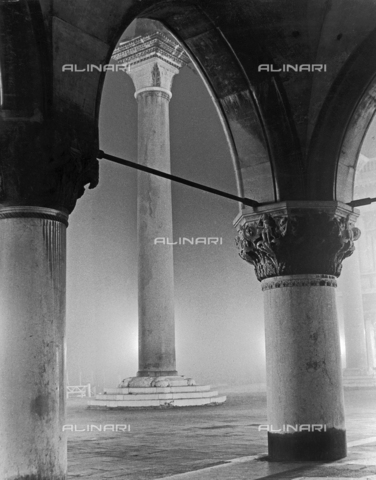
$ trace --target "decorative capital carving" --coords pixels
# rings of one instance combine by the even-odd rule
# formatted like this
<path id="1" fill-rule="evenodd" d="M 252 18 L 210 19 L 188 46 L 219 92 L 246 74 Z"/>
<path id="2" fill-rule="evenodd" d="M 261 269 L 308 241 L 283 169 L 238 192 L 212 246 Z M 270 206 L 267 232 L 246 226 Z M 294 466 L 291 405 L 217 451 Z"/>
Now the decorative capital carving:
<path id="1" fill-rule="evenodd" d="M 54 112 L 53 119 L 35 122 L 26 121 L 22 119 L 18 121 L 5 121 L 0 134 L 0 147 L 2 154 L 0 164 L 0 205 L 5 206 L 29 206 L 50 208 L 71 213 L 75 206 L 77 199 L 83 195 L 86 186 L 93 189 L 98 183 L 98 139 L 97 130 L 94 122 L 78 109 L 72 108 L 68 110 Z"/>
<path id="2" fill-rule="evenodd" d="M 179 71 L 189 60 L 183 49 L 170 34 L 160 31 L 158 31 L 145 36 L 138 36 L 133 39 L 121 42 L 119 47 L 115 49 L 112 57 L 118 64 L 125 65 L 128 74 L 133 80 L 136 90 L 135 96 L 146 91 L 160 91 L 168 95 L 168 101 L 171 96 L 172 83 L 174 77 Z"/>
<path id="3" fill-rule="evenodd" d="M 49 168 L 48 182 L 54 194 L 56 204 L 64 206 L 67 211 L 71 212 L 74 208 L 77 200 L 84 194 L 86 184 L 91 189 L 97 187 L 99 180 L 99 166 L 97 158 L 98 149 L 96 139 L 93 138 L 91 143 L 87 146 L 85 142 L 71 135 L 64 133 L 60 131 L 55 131 L 55 141 Z"/>
<path id="4" fill-rule="evenodd" d="M 354 241 L 360 237 L 360 230 L 354 226 L 354 215 L 352 211 L 336 210 L 305 208 L 284 208 L 275 212 L 254 213 L 240 223 L 236 240 L 242 258 L 255 267 L 256 275 L 259 281 L 270 277 L 304 274 L 315 274 L 339 276 L 342 268 L 342 261 L 354 252 Z"/>
<path id="5" fill-rule="evenodd" d="M 161 75 L 160 70 L 157 63 L 155 63 L 152 70 L 152 85 L 156 87 L 160 87 L 161 85 Z"/>

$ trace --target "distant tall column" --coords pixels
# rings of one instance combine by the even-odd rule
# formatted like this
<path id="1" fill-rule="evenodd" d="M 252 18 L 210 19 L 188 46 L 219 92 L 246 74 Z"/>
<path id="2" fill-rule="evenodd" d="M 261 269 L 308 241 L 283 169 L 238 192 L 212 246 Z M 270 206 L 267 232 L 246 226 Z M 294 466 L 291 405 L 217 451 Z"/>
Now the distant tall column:
<path id="1" fill-rule="evenodd" d="M 374 369 L 374 340 L 372 332 L 372 323 L 376 317 L 376 253 L 374 248 L 376 239 L 376 207 L 373 203 L 361 208 L 361 213 L 358 221 L 359 227 L 362 232 L 354 259 L 350 259 L 344 270 L 343 276 L 344 278 L 343 293 L 345 337 L 346 343 L 346 368 L 344 372 L 344 385 L 351 387 L 371 387 L 376 385 L 376 373 Z M 358 160 L 354 188 L 354 199 L 373 197 L 376 186 L 376 159 L 367 157 L 360 153 Z"/>
<path id="2" fill-rule="evenodd" d="M 196 385 L 195 380 L 177 374 L 175 352 L 173 252 L 171 243 L 173 235 L 172 220 L 171 187 L 170 181 L 139 171 L 138 180 L 138 268 L 139 332 L 139 369 L 136 377 L 124 378 L 117 389 L 106 389 L 105 393 L 88 402 L 91 408 L 161 407 L 214 405 L 224 403 L 227 397 L 220 396 L 207 385 Z M 139 163 L 164 172 L 170 173 L 169 104 L 173 77 L 188 59 L 182 48 L 169 33 L 155 28 L 152 33 L 122 42 L 114 52 L 113 59 L 125 67 L 133 81 L 136 89 L 135 96 L 138 103 L 138 159 Z M 170 242 L 157 242 L 162 238 L 168 238 Z M 147 19 L 146 29 L 153 25 Z"/>
<path id="3" fill-rule="evenodd" d="M 176 375 L 174 309 L 173 246 L 169 245 L 154 244 L 156 239 L 162 237 L 172 239 L 173 231 L 172 226 L 171 181 L 142 172 L 138 172 L 138 281 L 139 315 L 139 367 L 138 376 L 161 376 Z M 169 102 L 171 97 L 170 90 L 173 76 L 180 70 L 159 58 L 153 58 L 142 62 L 129 72 L 136 87 L 136 96 L 138 103 L 138 163 L 169 173 L 170 172 Z"/>
<path id="4" fill-rule="evenodd" d="M 366 334 L 367 350 L 368 368 L 370 373 L 373 373 L 376 365 L 375 364 L 375 328 L 373 320 L 374 320 L 374 313 L 370 313 L 365 315 L 365 324 Z"/>
<path id="5" fill-rule="evenodd" d="M 346 366 L 345 375 L 363 375 L 367 374 L 368 366 L 366 345 L 365 326 L 361 285 L 361 275 L 358 250 L 344 263 L 342 278 L 343 283 L 344 326 L 346 351 Z"/>
<path id="6" fill-rule="evenodd" d="M 174 305 L 173 245 L 156 243 L 156 239 L 163 237 L 172 240 L 172 210 L 170 181 L 142 172 L 138 172 L 138 301 L 139 323 L 139 368 L 138 377 L 176 376 Z M 184 64 L 185 53 L 179 45 L 161 32 L 157 32 L 149 37 L 138 37 L 125 43 L 120 59 L 127 67 L 127 72 L 132 79 L 136 90 L 135 94 L 138 104 L 138 163 L 170 174 L 170 152 L 169 107 L 173 78 Z"/>

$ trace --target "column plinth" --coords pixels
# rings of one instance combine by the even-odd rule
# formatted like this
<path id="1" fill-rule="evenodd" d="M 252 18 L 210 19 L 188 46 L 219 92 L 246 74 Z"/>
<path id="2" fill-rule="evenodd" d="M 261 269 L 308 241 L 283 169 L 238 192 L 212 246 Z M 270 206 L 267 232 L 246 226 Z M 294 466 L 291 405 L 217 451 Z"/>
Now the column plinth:
<path id="1" fill-rule="evenodd" d="M 346 439 L 339 334 L 335 294 L 336 280 L 341 271 L 343 259 L 351 255 L 354 250 L 354 241 L 360 236 L 360 232 L 354 225 L 357 216 L 349 206 L 335 202 L 283 202 L 254 209 L 247 209 L 234 221 L 238 231 L 237 242 L 241 257 L 254 266 L 257 277 L 261 283 L 264 297 L 268 404 L 268 438 L 269 460 L 274 461 L 303 460 L 334 460 L 346 456 Z"/>
<path id="2" fill-rule="evenodd" d="M 0 479 L 37 478 L 43 480 L 62 480 L 66 478 L 67 459 L 66 454 L 66 439 L 63 430 L 65 410 L 65 296 L 66 274 L 66 236 L 67 214 L 52 209 L 33 207 L 9 207 L 0 209 L 0 313 L 2 329 L 7 335 L 2 337 L 0 349 L 0 374 L 1 382 L 0 413 L 2 420 L 2 434 L 0 440 Z"/>

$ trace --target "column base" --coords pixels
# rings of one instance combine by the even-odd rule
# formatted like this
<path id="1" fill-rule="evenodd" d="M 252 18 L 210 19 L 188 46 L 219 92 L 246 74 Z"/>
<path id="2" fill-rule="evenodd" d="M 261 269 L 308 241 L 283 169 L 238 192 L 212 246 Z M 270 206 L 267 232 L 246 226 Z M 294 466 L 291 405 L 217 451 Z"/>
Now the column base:
<path id="1" fill-rule="evenodd" d="M 112 409 L 145 408 L 162 408 L 218 405 L 223 404 L 226 400 L 226 396 L 219 396 L 217 391 L 211 391 L 209 385 L 203 386 L 199 385 L 191 378 L 175 375 L 177 376 L 159 376 L 149 377 L 141 376 L 126 378 L 121 383 L 116 389 L 106 389 L 103 394 L 96 395 L 95 399 L 88 401 L 88 408 Z"/>
<path id="2" fill-rule="evenodd" d="M 174 371 L 157 371 L 148 370 L 144 371 L 138 371 L 137 373 L 137 377 L 167 377 L 178 376 L 178 372 L 176 370 Z"/>
<path id="3" fill-rule="evenodd" d="M 343 386 L 347 389 L 355 388 L 353 389 L 376 387 L 376 373 L 369 369 L 351 368 L 347 368 L 343 370 Z"/>
<path id="4" fill-rule="evenodd" d="M 319 431 L 311 432 L 301 432 L 281 434 L 268 432 L 268 461 L 334 461 L 346 457 L 347 453 L 346 440 L 346 431 L 332 428 L 324 432 Z"/>

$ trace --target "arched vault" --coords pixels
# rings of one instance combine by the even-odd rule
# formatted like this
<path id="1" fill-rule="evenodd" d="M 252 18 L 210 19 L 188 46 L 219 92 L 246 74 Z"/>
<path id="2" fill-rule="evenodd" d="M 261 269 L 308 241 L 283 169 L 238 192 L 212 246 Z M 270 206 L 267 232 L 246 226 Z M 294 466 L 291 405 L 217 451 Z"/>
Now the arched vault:
<path id="1" fill-rule="evenodd" d="M 35 106 L 22 114 L 16 112 L 22 102 L 16 102 L 12 112 L 2 113 L 3 127 L 0 140 L 7 145 L 2 169 L 3 181 L 3 196 L 9 198 L 9 203 L 23 201 L 39 205 L 62 206 L 71 211 L 85 184 L 97 185 L 98 115 L 105 73 L 63 71 L 63 65 L 76 65 L 80 70 L 88 65 L 103 65 L 109 62 L 113 49 L 127 26 L 138 16 L 159 20 L 182 42 L 202 73 L 217 105 L 231 149 L 240 194 L 264 203 L 286 200 L 350 200 L 355 166 L 361 140 L 374 111 L 373 81 L 376 70 L 375 49 L 376 4 L 371 0 L 362 0 L 360 5 L 352 0 L 328 1 L 233 0 L 224 2 L 217 0 L 55 0 L 51 9 L 49 0 L 21 1 L 1 4 L 4 22 L 16 18 L 15 12 L 22 13 L 28 26 L 9 37 L 0 54 L 2 75 L 13 79 L 4 83 L 4 98 L 9 98 L 13 84 L 34 84 Z M 13 46 L 22 42 L 25 58 L 33 58 L 33 68 L 10 69 Z M 16 142 L 17 158 L 22 157 L 20 150 L 25 149 L 23 170 L 26 181 L 14 180 L 11 142 Z M 39 140 L 32 155 L 19 140 L 20 128 Z M 32 189 L 28 181 L 35 170 L 42 172 Z M 299 71 L 283 71 L 285 65 L 298 66 Z M 313 65 L 324 67 L 321 71 L 306 71 Z M 260 65 L 269 65 L 269 71 L 260 71 Z"/>

